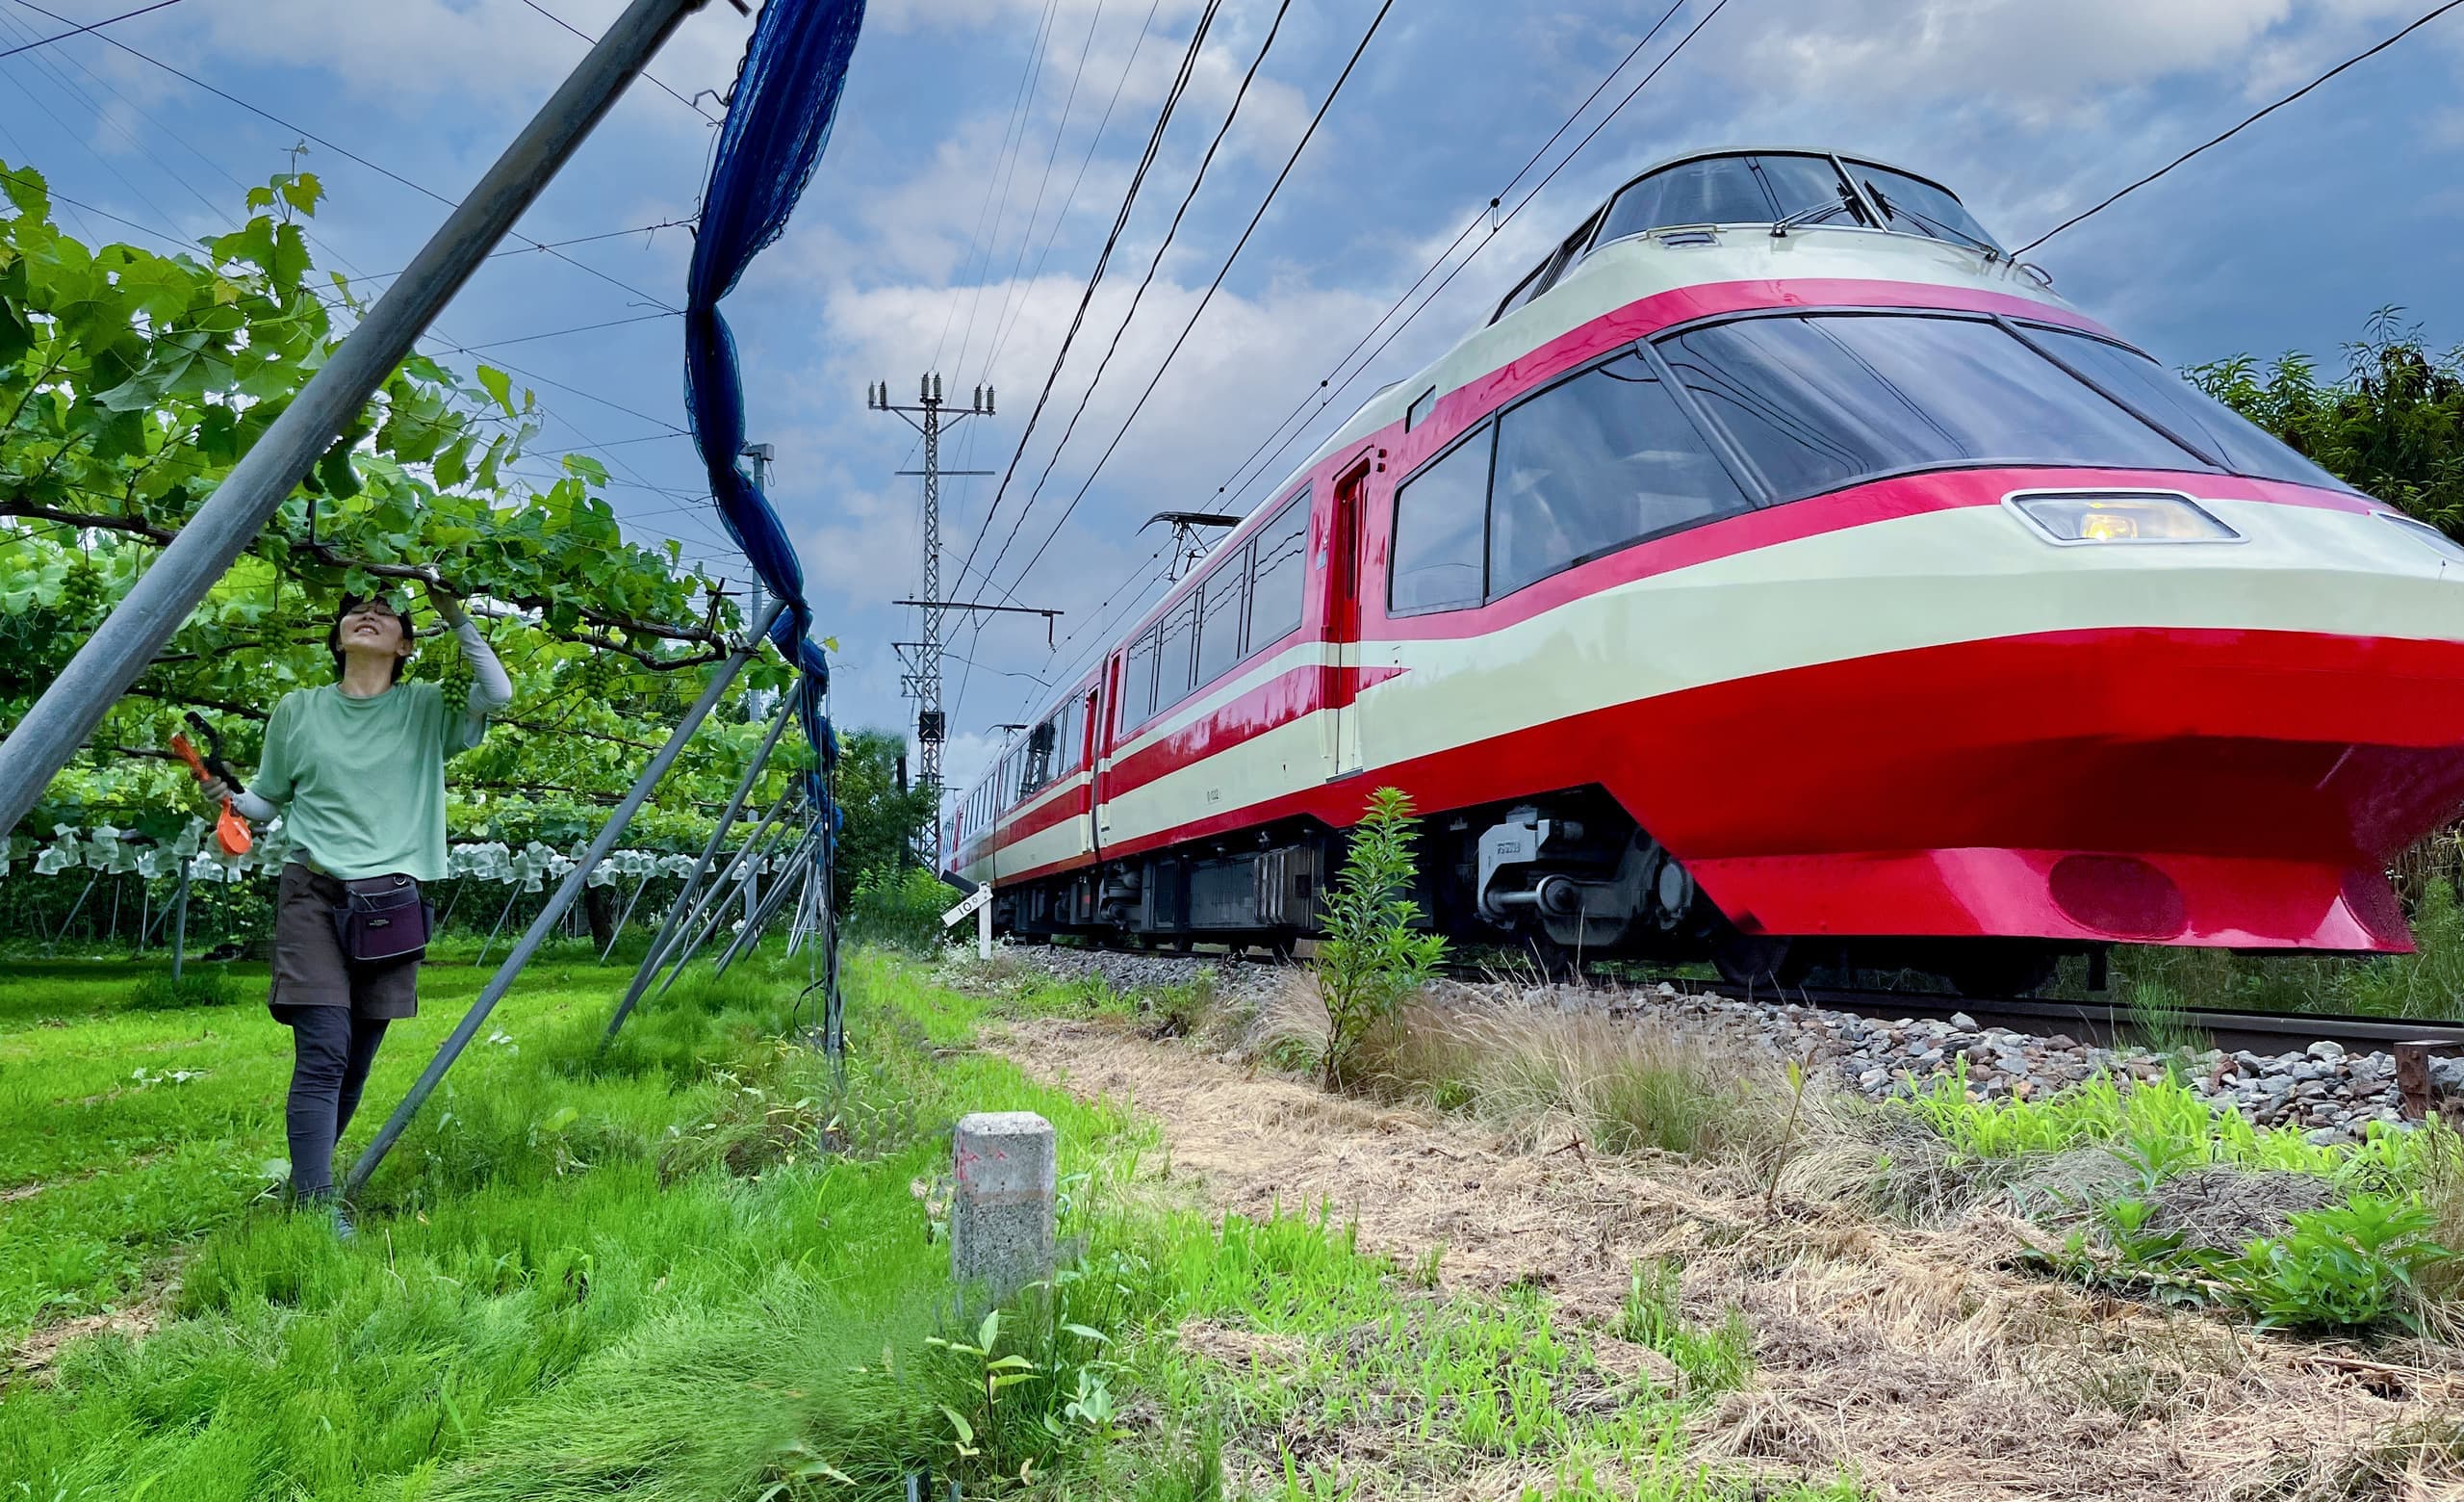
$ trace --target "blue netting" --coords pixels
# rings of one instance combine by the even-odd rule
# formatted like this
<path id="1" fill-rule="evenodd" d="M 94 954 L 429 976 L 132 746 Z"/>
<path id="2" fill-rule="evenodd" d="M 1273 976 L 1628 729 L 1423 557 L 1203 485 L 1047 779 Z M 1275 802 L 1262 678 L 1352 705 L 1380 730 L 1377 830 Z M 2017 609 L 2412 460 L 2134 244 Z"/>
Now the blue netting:
<path id="1" fill-rule="evenodd" d="M 799 715 L 825 766 L 835 762 L 836 748 L 821 705 L 829 684 L 827 657 L 809 635 L 813 620 L 795 550 L 763 493 L 738 463 L 745 437 L 744 402 L 733 338 L 717 306 L 757 253 L 782 233 L 825 147 L 865 7 L 861 0 L 770 0 L 760 14 L 736 80 L 707 185 L 687 285 L 685 364 L 687 408 L 722 520 L 768 591 L 786 604 L 770 635 L 800 671 Z M 819 769 L 813 791 L 818 806 L 829 807 Z"/>

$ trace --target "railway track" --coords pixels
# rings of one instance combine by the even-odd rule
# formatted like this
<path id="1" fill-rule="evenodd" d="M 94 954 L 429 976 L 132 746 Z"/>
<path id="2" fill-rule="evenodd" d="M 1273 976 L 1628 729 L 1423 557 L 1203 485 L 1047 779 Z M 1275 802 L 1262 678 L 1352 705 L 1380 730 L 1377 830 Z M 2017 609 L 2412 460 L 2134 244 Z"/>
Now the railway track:
<path id="1" fill-rule="evenodd" d="M 2065 1035 L 2078 1042 L 2109 1047 L 2134 1025 L 2131 1009 L 2120 1003 L 2026 998 L 1976 998 L 1898 991 L 1808 987 L 1784 990 L 1688 980 L 1691 989 L 1745 1000 L 1796 1002 L 1885 1021 L 1967 1017 L 1980 1025 L 2042 1036 Z M 2350 1050 L 2395 1052 L 2407 1045 L 2425 1045 L 2432 1054 L 2464 1053 L 2464 1024 L 2333 1014 L 2250 1012 L 2220 1008 L 2184 1007 L 2175 1012 L 2184 1023 L 2224 1050 L 2272 1054 L 2299 1051 L 2318 1041 L 2331 1041 Z"/>

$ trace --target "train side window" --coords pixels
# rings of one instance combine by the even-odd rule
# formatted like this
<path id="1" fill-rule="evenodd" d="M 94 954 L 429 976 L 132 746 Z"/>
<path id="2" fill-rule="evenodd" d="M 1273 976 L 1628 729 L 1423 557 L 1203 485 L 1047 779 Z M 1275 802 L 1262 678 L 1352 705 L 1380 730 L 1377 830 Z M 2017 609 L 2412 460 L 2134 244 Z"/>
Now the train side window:
<path id="1" fill-rule="evenodd" d="M 1198 628 L 1195 682 L 1201 686 L 1212 682 L 1241 659 L 1249 553 L 1245 548 L 1221 561 L 1201 584 L 1203 606 Z"/>
<path id="2" fill-rule="evenodd" d="M 1301 625 L 1311 513 L 1307 489 L 1294 496 L 1259 532 L 1253 545 L 1254 559 L 1245 652 L 1257 652 L 1281 639 Z"/>
<path id="3" fill-rule="evenodd" d="M 1438 394 L 1437 388 L 1433 386 L 1423 393 L 1408 405 L 1405 417 L 1405 427 L 1407 431 L 1417 427 L 1425 420 L 1431 411 Z"/>
<path id="4" fill-rule="evenodd" d="M 1861 476 L 1942 464 L 1985 461 L 2073 464 L 2092 467 L 2177 469 L 2199 461 L 2130 413 L 1991 323 L 1966 318 L 1891 315 L 1750 318 L 1675 335 L 1659 345 L 1676 374 L 1784 499 L 1838 487 Z"/>
<path id="5" fill-rule="evenodd" d="M 1160 712 L 1183 700 L 1193 688 L 1192 672 L 1199 602 L 1198 591 L 1194 589 L 1174 607 L 1164 622 L 1158 660 L 1156 707 Z"/>
<path id="6" fill-rule="evenodd" d="M 2340 490 L 2350 487 L 2248 420 L 2140 353 L 2085 333 L 2022 324 L 2023 336 L 2100 387 L 2185 441 L 2199 446 L 2224 467 L 2246 475 Z"/>
<path id="7" fill-rule="evenodd" d="M 1488 424 L 1398 488 L 1389 592 L 1389 610 L 1399 614 L 1440 610 L 1480 604 L 1485 589 L 1484 532 L 1495 426 Z"/>
<path id="8" fill-rule="evenodd" d="M 1493 598 L 1634 541 L 1746 508 L 1745 496 L 1642 356 L 1630 353 L 1549 388 L 1502 415 L 1499 430 L 1491 519 L 1489 594 Z"/>
<path id="9" fill-rule="evenodd" d="M 1150 630 L 1140 637 L 1126 652 L 1122 676 L 1119 732 L 1125 735 L 1145 719 L 1154 708 L 1155 664 L 1157 648 L 1156 633 Z"/>

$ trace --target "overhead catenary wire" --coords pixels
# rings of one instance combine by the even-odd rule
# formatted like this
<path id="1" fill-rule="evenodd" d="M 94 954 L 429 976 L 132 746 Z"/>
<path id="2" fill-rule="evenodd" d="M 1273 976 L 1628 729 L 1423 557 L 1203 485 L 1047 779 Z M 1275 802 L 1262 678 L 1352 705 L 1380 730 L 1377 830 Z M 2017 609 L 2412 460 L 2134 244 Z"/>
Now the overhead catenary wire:
<path id="1" fill-rule="evenodd" d="M 1478 227 L 1490 221 L 1504 198 L 1609 87 L 1635 60 L 1681 8 L 1685 0 L 1674 0 L 1659 17 L 1593 89 L 1486 204 L 1369 326 L 1350 349 L 1336 362 L 1315 390 L 1328 389 L 1332 380 L 1449 259 Z M 1217 488 L 1219 496 L 1240 483 L 1245 471 L 1308 405 L 1316 391 L 1306 394 L 1236 467 L 1231 479 Z"/>
<path id="2" fill-rule="evenodd" d="M 1219 150 L 1239 117 L 1240 110 L 1273 45 L 1293 0 L 1281 0 L 1266 36 L 1237 88 L 1230 108 L 1209 142 L 1183 195 L 1093 374 L 1080 393 L 1078 401 L 1029 494 L 1014 519 L 1012 529 L 984 573 L 988 580 L 996 571 L 1033 509 L 1112 363 L 1185 219 L 1202 186 Z"/>
<path id="3" fill-rule="evenodd" d="M 1584 137 L 1574 145 L 1535 186 L 1498 220 L 1490 236 L 1480 240 L 1378 344 L 1341 382 L 1330 387 L 1322 381 L 1322 396 L 1309 421 L 1322 414 L 1377 358 L 1495 239 L 1496 233 L 1527 208 L 1557 174 L 1630 103 L 1726 7 L 1730 0 L 1715 0 L 1714 4 Z M 1306 422 L 1278 444 L 1257 474 L 1267 473 L 1309 427 Z M 1681 0 L 1667 13 L 1672 16 L 1684 1 Z"/>
<path id="4" fill-rule="evenodd" d="M 977 261 L 979 246 L 983 246 L 995 194 L 1012 153 L 1014 136 L 1022 135 L 1026 104 L 1032 85 L 1041 65 L 1043 37 L 1055 9 L 1054 0 L 1047 0 L 1029 47 L 990 171 L 987 175 L 985 192 L 965 253 L 960 264 L 960 274 L 964 277 Z M 926 369 L 937 369 L 950 328 L 955 324 L 959 298 L 954 294 L 945 309 L 944 322 Z M 988 247 L 985 263 L 988 269 Z"/>
<path id="5" fill-rule="evenodd" d="M 1217 292 L 1270 208 L 1392 9 L 1393 0 L 1384 0 L 1256 211 L 1228 253 L 1175 341 L 1120 427 L 1043 540 L 1017 574 L 1021 584 L 1095 480 L 1143 409 L 1191 335 Z"/>
<path id="6" fill-rule="evenodd" d="M 1097 255 L 1077 306 L 1000 483 L 959 573 L 962 580 L 969 570 L 1054 389 L 1114 252 L 1120 241 L 1146 177 L 1158 154 L 1172 117 L 1192 78 L 1202 46 L 1222 0 L 1206 0 L 1178 70 L 1162 102 L 1146 146 L 1132 172 L 1111 229 Z"/>
<path id="7" fill-rule="evenodd" d="M 1151 30 L 1162 0 L 1150 0 L 1149 8 L 1103 114 L 1092 130 L 1063 206 L 1049 226 L 1034 266 L 1028 272 L 1023 285 L 1030 286 L 1041 276 L 1042 269 L 1075 203 L 1077 195 Z M 989 383 L 996 363 L 1026 307 L 1023 286 L 1014 312 L 1006 315 L 1006 322 L 996 326 L 994 342 L 983 367 L 983 378 Z"/>
<path id="8" fill-rule="evenodd" d="M 2295 102 L 2353 66 L 2385 50 L 2442 16 L 2464 6 L 2464 0 L 2447 0 L 2390 36 L 2330 68 L 2291 92 L 2276 99 L 2224 130 L 2019 246 L 2013 256 L 2022 255 L 2099 213 L 2141 188 L 2146 187 L 2194 158 L 2233 138 L 2258 121 Z"/>
<path id="9" fill-rule="evenodd" d="M 1472 253 L 1454 266 L 1429 294 L 1405 317 L 1348 376 L 1345 376 L 1341 385 L 1328 386 L 1334 376 L 1341 374 L 1342 361 L 1320 385 L 1320 389 L 1327 393 L 1320 401 L 1318 411 L 1321 415 L 1361 373 L 1415 320 L 1459 272 L 1466 266 L 1492 241 L 1504 224 L 1530 203 L 1565 167 L 1657 76 L 1726 7 L 1728 0 L 1716 0 L 1709 10 L 1643 76 L 1557 163 L 1502 219 L 1494 221 L 1490 236 L 1475 246 Z M 1685 0 L 1674 0 L 1641 40 L 1637 42 L 1576 111 L 1569 120 L 1551 136 L 1550 144 L 1561 139 L 1565 132 L 1589 105 L 1649 44 L 1685 4 Z M 1542 149 L 1517 172 L 1505 191 L 1510 192 L 1513 186 L 1528 173 L 1534 162 L 1546 154 L 1548 143 L 1544 143 Z M 1302 427 L 1296 430 L 1277 447 L 1268 462 L 1270 466 L 1300 433 L 1306 430 L 1305 423 Z M 954 709 L 962 700 L 967 679 L 962 674 L 960 693 L 953 701 Z M 1371 334 L 1392 315 L 1391 309 L 1371 329 Z M 1447 252 L 1442 253 L 1437 264 L 1443 264 L 1445 258 L 1453 251 L 1451 246 Z M 1426 280 L 1427 272 L 1415 282 L 1416 287 Z M 1023 569 L 1018 577 L 1021 583 L 1026 574 Z M 1463 237 L 1458 235 L 1455 245 L 1459 246 Z M 1304 397 L 1302 404 L 1306 405 L 1308 399 Z M 1047 548 L 1051 539 L 1048 535 L 1046 542 Z M 1497 196 L 1502 199 L 1504 191 Z M 1278 424 L 1278 430 L 1285 425 Z M 1472 227 L 1476 227 L 1477 220 Z"/>
<path id="10" fill-rule="evenodd" d="M 968 353 L 976 333 L 986 282 L 996 257 L 1003 225 L 1007 222 L 1012 190 L 1015 183 L 1019 162 L 1024 152 L 1037 92 L 1040 90 L 1044 45 L 1058 14 L 1058 0 L 1047 0 L 1031 52 L 1026 77 L 1027 85 L 1017 116 L 1014 137 L 1007 142 L 1004 160 L 998 170 L 999 202 L 992 215 L 990 233 L 984 246 L 983 271 L 970 298 L 970 307 L 955 365 L 962 373 L 968 365 Z M 1037 206 L 1040 210 L 1041 191 L 1040 187 Z"/>
<path id="11" fill-rule="evenodd" d="M 990 348 L 995 349 L 1020 289 L 1019 276 L 1051 181 L 1052 171 L 1067 131 L 1075 100 L 1104 13 L 1106 0 L 1097 0 L 1070 77 L 1034 197 L 1004 287 L 1002 302 L 993 319 Z M 973 319 L 962 345 L 958 367 L 962 373 L 966 366 L 965 351 L 972 346 Z M 978 376 L 979 381 L 989 379 L 991 355 L 988 350 Z"/>

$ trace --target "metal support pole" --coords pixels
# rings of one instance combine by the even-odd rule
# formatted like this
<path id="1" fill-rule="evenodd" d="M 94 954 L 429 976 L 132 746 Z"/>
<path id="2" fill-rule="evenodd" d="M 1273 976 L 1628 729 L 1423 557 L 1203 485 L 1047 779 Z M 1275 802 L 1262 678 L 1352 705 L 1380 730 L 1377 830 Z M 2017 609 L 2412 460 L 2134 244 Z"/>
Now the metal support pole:
<path id="1" fill-rule="evenodd" d="M 177 895 L 174 945 L 171 977 L 174 986 L 182 979 L 191 878 L 188 865 L 184 861 L 181 868 Z"/>
<path id="2" fill-rule="evenodd" d="M 745 923 L 714 967 L 713 975 L 723 975 L 737 957 L 758 943 L 759 934 L 773 921 L 789 895 L 797 890 L 792 879 L 783 879 L 775 884 L 754 918 Z M 786 858 L 790 866 L 802 864 L 818 837 L 808 832 Z"/>
<path id="3" fill-rule="evenodd" d="M 626 996 L 610 1019 L 602 1043 L 612 1038 L 655 975 L 658 962 L 687 918 L 702 881 L 740 814 L 745 801 L 792 715 L 795 699 L 793 692 L 785 694 L 760 749 L 742 773 L 727 806 L 654 936 Z"/>
<path id="4" fill-rule="evenodd" d="M 46 954 L 55 953 L 58 945 L 82 909 L 87 898 L 100 879 L 102 873 L 98 871 L 90 880 L 46 945 Z"/>
<path id="5" fill-rule="evenodd" d="M 689 943 L 672 950 L 673 963 L 657 994 L 663 996 L 712 935 L 732 903 L 720 895 L 720 888 L 729 884 L 724 878 L 706 893 L 706 915 Z M 743 884 L 770 854 L 773 845 L 783 834 L 784 826 L 770 831 L 766 819 L 763 828 L 755 837 L 762 842 L 757 847 L 750 842 L 745 849 L 739 853 L 733 871 L 740 871 L 733 883 L 739 892 Z"/>
<path id="6" fill-rule="evenodd" d="M 496 939 L 501 931 L 522 892 L 522 886 L 518 882 L 509 884 L 512 888 L 506 902 L 500 910 L 500 916 L 474 963 L 475 967 L 483 966 Z"/>
<path id="7" fill-rule="evenodd" d="M 634 892 L 624 907 L 611 930 L 611 935 L 599 962 L 603 966 L 606 963 L 635 907 L 654 873 L 646 873 L 638 881 Z"/>
<path id="8" fill-rule="evenodd" d="M 12 830 L 151 660 L 407 354 L 420 335 L 538 195 L 678 24 L 706 0 L 633 0 L 431 238 L 167 545 L 0 745 L 0 836 Z"/>
<path id="9" fill-rule="evenodd" d="M 579 894 L 591 870 L 605 858 L 681 751 L 736 677 L 760 649 L 768 629 L 784 605 L 773 602 L 756 620 L 743 641 L 726 660 L 604 824 L 585 853 L 567 875 L 390 1118 L 351 1168 L 344 1185 L 346 1195 L 356 1195 L 552 931 L 555 921 Z"/>

